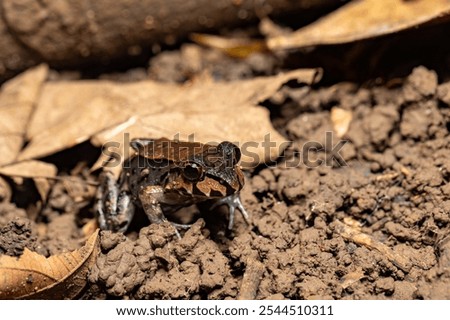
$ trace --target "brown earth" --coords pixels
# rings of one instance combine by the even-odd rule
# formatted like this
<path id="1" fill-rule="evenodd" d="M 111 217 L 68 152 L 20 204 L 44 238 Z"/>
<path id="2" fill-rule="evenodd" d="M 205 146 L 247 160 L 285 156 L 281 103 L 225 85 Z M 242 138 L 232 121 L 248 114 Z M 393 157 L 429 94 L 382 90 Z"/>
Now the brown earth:
<path id="1" fill-rule="evenodd" d="M 170 226 L 137 221 L 127 235 L 101 231 L 101 252 L 89 276 L 89 285 L 82 298 L 101 299 L 110 297 L 142 299 L 232 299 L 250 294 L 243 290 L 256 289 L 255 299 L 450 299 L 450 147 L 450 82 L 439 84 L 436 72 L 417 66 L 407 78 L 386 85 L 366 87 L 345 83 L 311 89 L 304 87 L 286 86 L 280 94 L 264 104 L 271 110 L 275 126 L 293 142 L 283 158 L 268 166 L 261 166 L 247 175 L 246 185 L 241 194 L 244 204 L 251 216 L 251 225 L 247 225 L 239 215 L 232 233 L 226 231 L 226 213 L 221 211 L 209 212 L 201 208 L 201 216 L 179 241 Z M 83 241 L 82 225 L 93 217 L 93 193 L 85 190 L 69 190 L 58 182 L 54 186 L 47 204 L 42 210 L 28 204 L 26 212 L 5 200 L 0 206 L 0 253 L 17 256 L 27 247 L 47 256 L 80 247 Z M 242 62 L 231 61 L 210 52 L 202 54 L 203 64 L 180 58 L 189 53 L 183 47 L 177 51 L 161 54 L 152 60 L 148 73 L 151 78 L 167 81 L 182 81 L 206 69 L 218 79 L 228 80 L 277 72 L 275 59 L 262 55 L 256 55 Z M 326 133 L 334 130 L 329 111 L 335 106 L 352 112 L 353 121 L 343 139 L 348 141 L 339 152 L 344 161 L 338 162 L 330 158 L 332 149 L 340 140 L 334 135 L 332 145 L 325 143 Z M 323 161 L 321 166 L 309 167 L 302 161 L 302 147 L 309 141 L 321 142 L 326 148 L 314 153 L 312 158 Z M 260 282 L 243 276 L 258 269 L 258 262 L 262 263 Z M 129 74 L 103 76 L 123 80 L 135 77 Z M 140 77 L 146 73 L 141 70 L 136 73 Z"/>

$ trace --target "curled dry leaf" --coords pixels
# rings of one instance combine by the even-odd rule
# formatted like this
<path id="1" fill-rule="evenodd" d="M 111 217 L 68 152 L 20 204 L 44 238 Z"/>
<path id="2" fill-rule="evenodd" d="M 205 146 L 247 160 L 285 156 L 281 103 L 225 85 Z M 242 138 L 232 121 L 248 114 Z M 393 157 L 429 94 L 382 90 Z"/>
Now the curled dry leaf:
<path id="1" fill-rule="evenodd" d="M 9 202 L 11 198 L 12 192 L 10 187 L 8 183 L 1 177 L 0 178 L 0 203 L 3 202 Z"/>
<path id="2" fill-rule="evenodd" d="M 279 36 L 268 39 L 267 44 L 271 50 L 292 49 L 325 44 L 336 44 L 352 42 L 358 40 L 376 37 L 415 27 L 439 19 L 450 18 L 450 2 L 447 0 L 416 0 L 412 1 L 400 0 L 362 0 L 360 1 L 352 1 L 318 21 L 296 31 L 288 35 Z"/>
<path id="3" fill-rule="evenodd" d="M 45 64 L 29 70 L 7 82 L 2 87 L 0 93 L 0 166 L 13 162 L 16 158 L 23 145 L 26 130 L 32 112 L 40 93 L 40 89 L 47 76 L 48 68 Z"/>
<path id="4" fill-rule="evenodd" d="M 23 178 L 32 178 L 42 200 L 46 200 L 48 194 L 51 187 L 51 183 L 47 178 L 52 178 L 56 176 L 57 172 L 57 168 L 55 165 L 35 160 L 30 160 L 26 161 L 23 161 L 0 167 L 0 175 L 11 177 L 15 183 L 20 184 L 22 183 Z"/>
<path id="5" fill-rule="evenodd" d="M 93 219 L 89 219 L 82 227 L 82 232 L 85 237 L 87 237 L 91 235 L 99 228 L 98 224 L 98 220 L 95 218 L 91 218 Z"/>
<path id="6" fill-rule="evenodd" d="M 268 38 L 286 35 L 292 33 L 292 29 L 277 24 L 267 17 L 265 17 L 261 19 L 259 26 L 259 30 L 261 34 Z"/>
<path id="7" fill-rule="evenodd" d="M 41 161 L 33 160 L 28 160 L 11 164 L 6 166 L 0 167 L 0 174 L 3 175 L 12 177 L 33 178 L 45 178 L 54 177 L 57 173 L 57 169 L 55 165 Z"/>
<path id="8" fill-rule="evenodd" d="M 338 107 L 333 107 L 331 110 L 331 118 L 333 126 L 333 128 L 338 138 L 342 138 L 347 132 L 349 128 L 352 118 L 352 112 Z"/>
<path id="9" fill-rule="evenodd" d="M 261 40 L 254 40 L 246 38 L 228 38 L 219 36 L 203 34 L 198 34 L 194 33 L 189 37 L 196 43 L 207 47 L 216 49 L 232 57 L 237 58 L 245 58 L 249 56 L 254 53 L 258 53 L 268 51 L 265 42 Z"/>
<path id="10" fill-rule="evenodd" d="M 25 248 L 24 253 L 18 258 L 4 255 L 0 257 L 0 299 L 16 299 L 20 298 L 29 299 L 70 299 L 75 297 L 79 294 L 86 284 L 87 280 L 87 274 L 91 267 L 95 262 L 98 251 L 98 230 L 92 234 L 83 247 L 75 251 L 53 256 L 47 258 Z"/>
<path id="11" fill-rule="evenodd" d="M 108 142 L 114 142 L 108 146 L 120 157 L 129 150 L 124 148 L 124 141 L 137 137 L 158 138 L 163 137 L 172 138 L 178 135 L 181 141 L 193 135 L 195 140 L 201 142 L 220 142 L 226 140 L 238 143 L 242 147 L 244 143 L 253 143 L 241 160 L 250 167 L 270 157 L 274 160 L 282 151 L 284 138 L 272 128 L 267 108 L 257 106 L 260 102 L 271 97 L 285 83 L 291 80 L 311 84 L 320 78 L 320 73 L 316 69 L 297 70 L 271 77 L 264 77 L 232 82 L 214 82 L 210 79 L 201 78 L 197 81 L 185 85 L 167 84 L 150 81 L 144 81 L 133 83 L 115 83 L 107 81 L 80 81 L 54 82 L 44 85 L 42 94 L 28 131 L 30 142 L 20 155 L 19 159 L 29 159 L 45 156 L 72 146 L 89 139 L 96 145 L 101 146 Z M 277 147 L 267 155 L 262 144 L 268 134 Z M 110 157 L 101 157 L 96 167 Z"/>

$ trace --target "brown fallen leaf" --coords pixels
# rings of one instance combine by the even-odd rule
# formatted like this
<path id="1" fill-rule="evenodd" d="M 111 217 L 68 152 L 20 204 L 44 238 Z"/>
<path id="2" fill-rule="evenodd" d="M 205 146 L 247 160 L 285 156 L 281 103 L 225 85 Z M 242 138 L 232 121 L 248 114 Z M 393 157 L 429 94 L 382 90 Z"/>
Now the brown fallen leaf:
<path id="1" fill-rule="evenodd" d="M 13 162 L 16 158 L 23 144 L 26 130 L 32 112 L 40 93 L 40 89 L 47 76 L 48 68 L 45 64 L 29 70 L 5 83 L 2 87 L 0 93 L 0 166 Z"/>
<path id="2" fill-rule="evenodd" d="M 98 230 L 92 234 L 83 247 L 75 251 L 53 256 L 47 258 L 25 248 L 24 253 L 18 258 L 4 255 L 0 256 L 0 299 L 70 299 L 76 297 L 81 291 L 87 283 L 87 274 L 96 259 L 98 251 Z"/>
<path id="3" fill-rule="evenodd" d="M 333 126 L 333 128 L 338 138 L 342 138 L 347 132 L 349 128 L 352 118 L 352 112 L 338 107 L 333 107 L 331 110 L 331 119 Z"/>
<path id="4" fill-rule="evenodd" d="M 1 177 L 0 178 L 0 203 L 3 202 L 9 202 L 11 198 L 12 192 L 10 187 L 8 183 Z"/>
<path id="5" fill-rule="evenodd" d="M 267 38 L 269 38 L 286 35 L 292 33 L 292 29 L 277 24 L 269 18 L 267 17 L 263 17 L 260 22 L 258 28 L 260 33 Z"/>
<path id="6" fill-rule="evenodd" d="M 47 201 L 47 196 L 48 196 L 53 184 L 47 179 L 45 178 L 34 178 L 33 180 L 37 190 L 42 200 L 45 202 Z"/>
<path id="7" fill-rule="evenodd" d="M 267 40 L 267 46 L 272 50 L 280 50 L 301 48 L 318 45 L 337 44 L 352 42 L 358 40 L 376 37 L 419 26 L 437 19 L 446 19 L 450 18 L 450 2 L 447 0 L 416 0 L 412 1 L 400 0 L 361 0 L 359 1 L 352 1 L 321 19 L 288 35 L 284 35 L 271 38 Z"/>
<path id="8" fill-rule="evenodd" d="M 90 219 L 83 225 L 81 229 L 84 236 L 87 237 L 91 235 L 99 228 L 98 224 L 98 220 L 95 218 L 91 218 L 93 219 Z"/>
<path id="9" fill-rule="evenodd" d="M 11 177 L 32 178 L 50 178 L 56 176 L 57 172 L 57 169 L 55 165 L 41 161 L 35 160 L 30 160 L 26 161 L 23 161 L 8 165 L 0 167 L 0 174 Z"/>
<path id="10" fill-rule="evenodd" d="M 57 169 L 55 165 L 35 160 L 30 160 L 26 161 L 23 161 L 0 167 L 0 175 L 11 177 L 14 182 L 19 185 L 23 183 L 23 178 L 32 178 L 34 182 L 38 192 L 42 200 L 46 202 L 47 196 L 52 186 L 52 182 L 48 180 L 56 177 Z"/>
<path id="11" fill-rule="evenodd" d="M 180 140 L 188 140 L 189 135 L 194 135 L 197 142 L 220 142 L 226 140 L 238 143 L 242 147 L 247 142 L 257 143 L 257 146 L 248 146 L 248 152 L 243 154 L 242 163 L 250 167 L 269 158 L 275 159 L 283 150 L 285 139 L 271 126 L 268 109 L 257 106 L 260 102 L 271 97 L 283 84 L 291 80 L 310 84 L 320 79 L 320 71 L 313 69 L 293 71 L 270 77 L 260 77 L 249 80 L 230 82 L 214 82 L 209 78 L 196 81 L 185 85 L 167 84 L 150 81 L 144 81 L 133 83 L 115 83 L 107 81 L 73 81 L 48 83 L 44 85 L 41 97 L 28 130 L 28 137 L 32 140 L 19 156 L 20 160 L 42 157 L 75 145 L 89 139 L 97 146 L 113 141 L 121 144 L 115 146 L 115 150 L 121 157 L 126 151 L 123 147 L 123 140 L 138 137 L 158 138 L 162 137 L 173 138 L 178 134 Z M 277 147 L 272 149 L 268 155 L 262 143 L 268 134 Z M 103 155 L 97 163 L 96 169 L 109 156 Z"/>
<path id="12" fill-rule="evenodd" d="M 254 40 L 246 38 L 228 38 L 219 36 L 204 34 L 199 34 L 195 33 L 190 36 L 191 40 L 198 44 L 211 48 L 216 49 L 220 51 L 229 56 L 236 58 L 245 58 L 255 53 L 265 52 L 268 51 L 265 41 L 261 40 Z"/>

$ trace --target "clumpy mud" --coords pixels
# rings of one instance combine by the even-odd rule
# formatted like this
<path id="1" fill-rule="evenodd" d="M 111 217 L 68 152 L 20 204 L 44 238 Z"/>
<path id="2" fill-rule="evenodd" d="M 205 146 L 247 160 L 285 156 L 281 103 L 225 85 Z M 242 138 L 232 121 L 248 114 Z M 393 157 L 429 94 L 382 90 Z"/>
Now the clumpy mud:
<path id="1" fill-rule="evenodd" d="M 123 235 L 104 231 L 101 238 L 101 249 L 102 253 L 90 275 L 89 280 L 105 288 L 107 293 L 114 296 L 123 296 L 131 294 L 134 298 L 143 299 L 160 299 L 203 298 L 216 299 L 229 297 L 231 292 L 235 296 L 238 288 L 237 280 L 232 275 L 228 260 L 221 251 L 216 243 L 203 234 L 204 221 L 199 220 L 189 229 L 181 240 L 176 241 L 174 230 L 169 223 L 161 226 L 150 225 L 141 229 L 137 239 L 133 241 Z"/>
<path id="2" fill-rule="evenodd" d="M 308 141 L 324 142 L 326 131 L 332 131 L 330 108 L 335 106 L 352 111 L 353 120 L 345 138 L 349 141 L 340 151 L 347 165 L 322 166 L 308 169 L 305 165 L 289 167 L 293 159 L 288 156 L 273 167 L 260 168 L 249 178 L 242 197 L 251 216 L 251 226 L 247 226 L 240 217 L 232 234 L 227 235 L 219 219 L 203 228 L 200 221 L 178 242 L 173 241 L 173 233 L 164 233 L 159 226 L 143 227 L 136 240 L 109 233 L 102 233 L 102 253 L 89 279 L 111 295 L 138 298 L 237 298 L 247 263 L 253 259 L 263 263 L 264 271 L 255 298 L 326 299 L 450 299 L 448 255 L 442 255 L 449 242 L 443 240 L 448 233 L 450 202 L 448 131 L 447 125 L 449 118 L 446 84 L 438 85 L 436 73 L 417 67 L 401 86 L 389 89 L 384 87 L 363 89 L 343 84 L 311 91 L 300 100 L 291 102 L 300 113 L 286 122 L 286 134 L 293 141 L 292 154 Z M 336 221 L 352 222 L 357 229 L 384 244 L 409 262 L 408 268 L 401 268 L 385 254 L 344 239 L 336 229 Z M 326 156 L 326 152 L 317 154 L 318 158 Z"/>
<path id="3" fill-rule="evenodd" d="M 272 112 L 273 123 L 292 143 L 283 156 L 270 166 L 261 166 L 247 173 L 247 181 L 241 196 L 250 216 L 250 226 L 238 215 L 233 231 L 226 231 L 227 214 L 219 210 L 210 213 L 201 206 L 201 216 L 179 241 L 170 225 L 150 225 L 145 221 L 137 221 L 126 235 L 103 231 L 100 235 L 100 254 L 89 276 L 89 284 L 82 298 L 89 299 L 119 298 L 146 299 L 235 299 L 242 296 L 258 299 L 450 299 L 450 135 L 450 81 L 439 84 L 436 72 L 417 66 L 408 77 L 386 85 L 363 87 L 348 83 L 310 89 L 285 86 L 277 98 L 266 102 Z M 47 255 L 80 247 L 84 238 L 83 226 L 93 218 L 93 192 L 87 190 L 69 191 L 56 184 L 41 215 L 32 217 L 30 207 L 26 211 L 6 202 L 0 204 L 0 253 L 18 256 L 26 247 Z M 325 143 L 326 133 L 334 131 L 329 111 L 336 106 L 351 112 L 352 120 L 347 133 L 340 139 L 334 133 L 332 145 Z M 178 73 L 172 78 L 161 78 L 157 67 L 180 64 L 179 53 L 172 53 L 173 58 L 160 57 L 151 63 L 150 76 L 167 81 L 183 81 Z M 321 166 L 309 167 L 301 162 L 303 146 L 310 141 L 322 143 L 326 148 L 312 152 L 313 159 L 323 161 Z M 242 283 L 255 264 L 261 265 L 259 280 Z M 341 160 L 332 158 L 332 148 L 341 140 L 347 141 L 340 150 Z M 221 67 L 217 65 L 219 78 L 235 78 L 234 74 L 223 75 Z M 243 73 L 254 73 L 257 65 L 247 65 Z M 185 77 L 193 66 L 184 66 Z M 245 292 L 250 286 L 255 292 Z M 258 73 L 269 73 L 260 68 Z"/>
<path id="4" fill-rule="evenodd" d="M 27 217 L 25 210 L 19 209 L 8 203 L 6 204 L 0 204 L 0 226 L 2 226 L 0 229 L 0 254 L 4 254 L 12 256 L 20 256 L 23 252 L 24 248 L 27 247 L 31 250 L 36 249 L 36 236 L 33 232 L 32 223 Z"/>

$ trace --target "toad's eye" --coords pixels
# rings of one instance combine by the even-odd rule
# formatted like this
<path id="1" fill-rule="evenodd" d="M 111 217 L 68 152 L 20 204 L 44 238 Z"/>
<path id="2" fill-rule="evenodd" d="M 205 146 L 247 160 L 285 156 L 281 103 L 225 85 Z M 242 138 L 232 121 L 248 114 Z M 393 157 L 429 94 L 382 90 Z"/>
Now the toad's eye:
<path id="1" fill-rule="evenodd" d="M 202 167 L 195 163 L 191 163 L 186 165 L 183 171 L 183 175 L 187 180 L 191 181 L 195 181 L 200 180 L 203 176 L 203 171 Z"/>
<path id="2" fill-rule="evenodd" d="M 235 166 L 240 160 L 241 156 L 241 152 L 239 148 L 234 144 L 230 142 L 226 141 L 224 141 L 218 145 L 218 150 L 220 153 L 221 151 L 224 156 L 225 161 L 228 167 L 229 166 Z"/>

